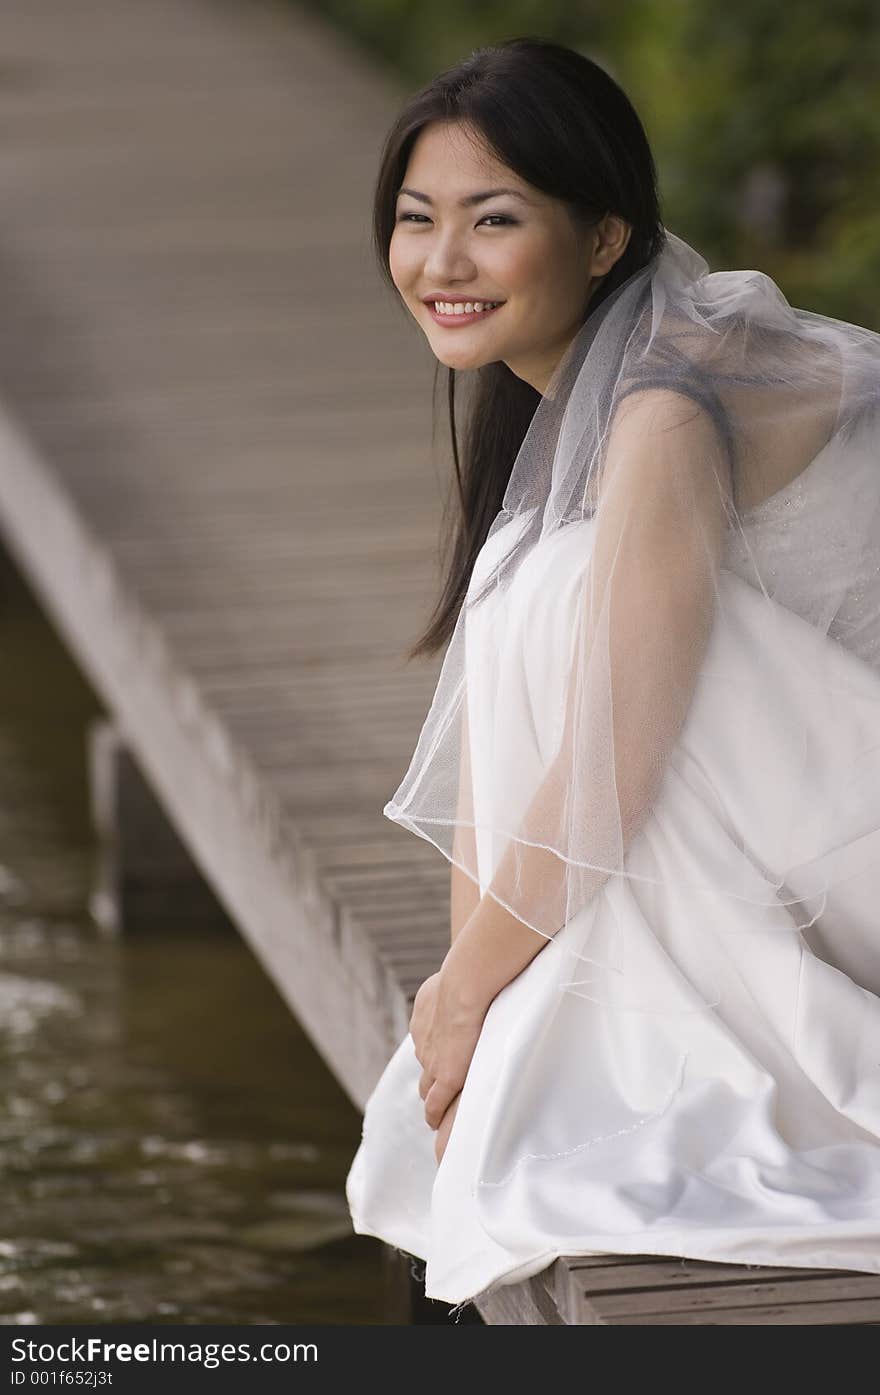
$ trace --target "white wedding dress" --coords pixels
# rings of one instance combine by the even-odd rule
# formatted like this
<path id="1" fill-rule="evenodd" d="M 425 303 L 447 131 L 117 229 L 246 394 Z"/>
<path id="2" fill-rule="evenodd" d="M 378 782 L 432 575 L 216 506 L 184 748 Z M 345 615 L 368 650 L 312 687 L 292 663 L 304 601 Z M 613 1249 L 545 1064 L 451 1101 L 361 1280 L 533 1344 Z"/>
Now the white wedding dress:
<path id="1" fill-rule="evenodd" d="M 347 1177 L 346 1192 L 354 1228 L 426 1261 L 425 1294 L 454 1304 L 538 1272 L 562 1254 L 613 1253 L 670 1255 L 742 1263 L 880 1271 L 880 537 L 852 591 L 854 622 L 843 604 L 827 632 L 808 622 L 822 605 L 823 579 L 839 557 L 858 511 L 877 506 L 876 442 L 866 438 L 862 467 L 838 474 L 835 439 L 785 488 L 742 516 L 744 535 L 730 531 L 720 581 L 722 600 L 690 709 L 649 818 L 627 853 L 627 870 L 646 878 L 612 878 L 554 937 L 574 950 L 606 919 L 625 931 L 627 990 L 639 989 L 635 1011 L 603 992 L 601 974 L 549 945 L 491 1002 L 440 1167 L 418 1089 L 421 1068 L 407 1033 L 366 1102 L 362 1139 Z M 572 588 L 563 584 L 589 543 L 591 519 L 558 531 L 500 601 L 530 615 L 519 636 L 522 660 L 507 678 L 512 708 L 527 704 L 541 730 L 541 700 L 569 662 Z M 791 825 L 791 770 L 802 772 L 805 753 L 786 744 L 793 711 L 815 699 L 806 676 L 821 649 L 823 673 L 835 676 L 835 721 L 808 755 L 815 786 L 802 888 L 789 872 L 789 903 L 762 895 Z M 470 740 L 475 809 L 479 810 L 481 782 L 494 778 L 481 743 L 481 627 L 493 622 L 489 601 L 468 616 L 467 649 Z M 712 896 L 712 877 L 741 862 L 743 842 L 755 851 L 755 897 Z M 760 668 L 762 705 L 746 724 L 740 719 L 736 674 Z M 749 583 L 749 548 L 773 580 L 780 604 Z M 569 991 L 573 965 L 584 975 L 584 995 Z M 490 536 L 474 571 L 491 564 Z M 774 606 L 773 641 L 767 640 L 767 606 Z M 831 890 L 817 901 L 813 892 L 826 877 Z M 724 819 L 712 798 L 723 788 Z M 536 754 L 523 747 L 523 770 Z"/>

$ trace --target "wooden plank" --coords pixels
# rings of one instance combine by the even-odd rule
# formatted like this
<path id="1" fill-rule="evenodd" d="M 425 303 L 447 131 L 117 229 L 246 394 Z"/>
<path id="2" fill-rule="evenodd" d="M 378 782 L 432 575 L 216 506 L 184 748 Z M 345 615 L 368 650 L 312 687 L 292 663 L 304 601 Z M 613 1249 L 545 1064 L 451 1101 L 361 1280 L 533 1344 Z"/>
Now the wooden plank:
<path id="1" fill-rule="evenodd" d="M 622 1319 L 603 1319 L 603 1322 L 622 1322 L 629 1325 L 878 1325 L 878 1299 L 875 1297 L 856 1302 L 805 1303 L 793 1306 L 762 1306 L 707 1310 L 699 1308 L 691 1311 L 658 1314 L 641 1310 Z"/>
<path id="2" fill-rule="evenodd" d="M 556 1276 L 554 1294 L 565 1320 L 572 1323 L 673 1322 L 812 1321 L 814 1308 L 823 1312 L 817 1321 L 845 1320 L 844 1304 L 874 1302 L 873 1317 L 880 1318 L 880 1276 L 849 1271 L 795 1269 L 791 1270 L 705 1263 L 671 1259 L 622 1265 L 616 1259 L 600 1268 L 570 1268 L 577 1261 L 569 1260 Z"/>
<path id="3" fill-rule="evenodd" d="M 562 1325 L 563 1321 L 539 1276 L 535 1276 L 520 1284 L 499 1286 L 490 1296 L 481 1298 L 475 1305 L 487 1323 L 513 1325 Z"/>
<path id="4" fill-rule="evenodd" d="M 438 857 L 437 850 L 423 840 L 410 836 L 402 840 L 384 831 L 393 825 L 380 813 L 373 828 L 332 830 L 337 835 L 331 842 L 324 838 L 311 840 L 319 868 L 330 871 L 369 866 L 384 866 L 396 868 L 399 876 L 412 866 L 432 866 Z"/>
<path id="5" fill-rule="evenodd" d="M 585 1266 L 581 1259 L 570 1260 L 570 1273 L 585 1293 L 596 1294 L 631 1290 L 704 1288 L 732 1283 L 747 1283 L 835 1277 L 837 1270 L 806 1270 L 802 1267 L 776 1267 L 693 1260 L 689 1258 L 628 1256 L 626 1264 L 622 1264 L 619 1256 L 610 1256 L 600 1265 Z"/>
<path id="6" fill-rule="evenodd" d="M 845 1273 L 759 1281 L 746 1278 L 708 1286 L 686 1285 L 632 1291 L 594 1293 L 590 1286 L 584 1289 L 585 1300 L 606 1318 L 620 1321 L 636 1312 L 650 1312 L 660 1315 L 685 1311 L 706 1313 L 716 1309 L 726 1311 L 738 1308 L 789 1308 L 849 1300 L 880 1299 L 880 1275 Z"/>

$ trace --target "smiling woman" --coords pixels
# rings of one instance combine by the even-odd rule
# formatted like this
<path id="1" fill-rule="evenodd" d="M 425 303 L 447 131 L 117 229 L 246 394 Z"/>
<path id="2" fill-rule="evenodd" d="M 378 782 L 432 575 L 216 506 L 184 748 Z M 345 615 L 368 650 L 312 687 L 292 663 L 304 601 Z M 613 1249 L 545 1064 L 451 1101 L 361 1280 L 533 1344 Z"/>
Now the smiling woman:
<path id="1" fill-rule="evenodd" d="M 636 113 L 610 78 L 581 54 L 526 38 L 474 53 L 410 101 L 389 137 L 377 186 L 376 235 L 388 280 L 448 371 L 458 492 L 457 531 L 438 612 L 413 654 L 447 646 L 435 692 L 408 769 L 384 814 L 437 848 L 451 865 L 450 950 L 416 995 L 408 1031 L 371 1094 L 346 1189 L 355 1228 L 426 1260 L 426 1296 L 458 1303 L 541 1270 L 560 1254 L 651 1254 L 880 1273 L 880 942 L 880 334 L 791 306 L 772 279 L 755 270 L 712 272 L 700 254 L 659 222 L 653 162 Z M 463 454 L 455 436 L 454 386 L 463 369 L 476 383 Z"/>

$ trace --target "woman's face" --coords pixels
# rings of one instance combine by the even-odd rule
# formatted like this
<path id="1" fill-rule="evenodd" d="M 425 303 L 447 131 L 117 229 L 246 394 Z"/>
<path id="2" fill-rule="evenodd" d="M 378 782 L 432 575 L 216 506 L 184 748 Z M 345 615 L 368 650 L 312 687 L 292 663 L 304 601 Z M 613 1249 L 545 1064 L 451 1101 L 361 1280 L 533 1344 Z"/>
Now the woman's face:
<path id="1" fill-rule="evenodd" d="M 631 229 L 621 218 L 609 214 L 592 229 L 577 229 L 564 203 L 540 192 L 495 158 L 480 141 L 477 147 L 459 122 L 432 122 L 420 132 L 411 152 L 397 205 L 395 226 L 390 245 L 390 264 L 393 281 L 440 362 L 454 369 L 473 369 L 503 360 L 514 373 L 543 393 L 556 364 L 583 322 L 590 294 L 625 249 Z M 463 313 L 436 313 L 433 301 L 463 302 Z M 501 302 L 496 309 L 472 310 L 473 302 Z M 477 200 L 476 196 L 503 188 L 508 191 Z"/>

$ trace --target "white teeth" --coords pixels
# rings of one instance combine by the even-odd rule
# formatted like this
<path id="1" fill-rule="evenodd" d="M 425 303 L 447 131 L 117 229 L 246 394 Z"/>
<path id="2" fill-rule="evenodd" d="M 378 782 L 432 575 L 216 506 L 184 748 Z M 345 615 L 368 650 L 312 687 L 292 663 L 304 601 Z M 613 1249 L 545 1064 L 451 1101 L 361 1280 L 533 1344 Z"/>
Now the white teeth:
<path id="1" fill-rule="evenodd" d="M 496 308 L 499 302 L 476 302 L 453 303 L 443 302 L 434 302 L 435 312 L 442 314 L 457 315 L 475 312 L 479 313 L 485 310 Z"/>

